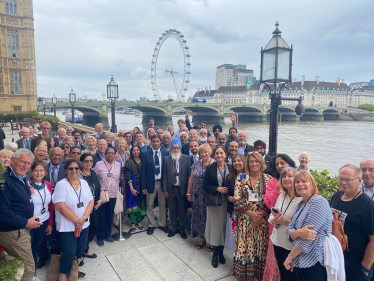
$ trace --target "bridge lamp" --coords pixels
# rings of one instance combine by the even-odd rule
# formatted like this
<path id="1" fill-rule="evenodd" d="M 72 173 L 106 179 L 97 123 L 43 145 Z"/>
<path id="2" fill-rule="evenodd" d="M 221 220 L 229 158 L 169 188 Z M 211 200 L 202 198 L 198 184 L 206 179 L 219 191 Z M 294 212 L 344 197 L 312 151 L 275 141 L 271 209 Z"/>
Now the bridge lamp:
<path id="1" fill-rule="evenodd" d="M 57 98 L 55 94 L 54 95 L 52 98 L 52 103 L 54 107 L 54 117 L 56 117 L 56 112 Z"/>
<path id="2" fill-rule="evenodd" d="M 76 101 L 76 94 L 73 90 L 72 88 L 71 91 L 69 94 L 69 102 L 71 103 L 72 107 L 72 115 L 71 124 L 75 124 L 75 115 L 74 104 Z"/>
<path id="3" fill-rule="evenodd" d="M 277 151 L 277 140 L 278 124 L 279 106 L 282 100 L 281 95 L 282 88 L 286 86 L 286 84 L 292 80 L 292 56 L 293 48 L 289 46 L 281 36 L 281 32 L 279 29 L 279 23 L 275 22 L 276 29 L 272 32 L 273 36 L 265 48 L 261 48 L 260 83 L 264 83 L 269 90 L 271 102 L 269 139 L 269 149 L 268 154 L 272 156 L 276 155 Z M 274 84 L 273 89 L 268 85 L 270 84 Z M 301 110 L 299 104 L 298 111 Z M 295 101 L 300 99 L 291 99 Z"/>
<path id="4" fill-rule="evenodd" d="M 44 97 L 42 101 L 42 102 L 44 110 L 44 115 L 46 115 L 46 101 Z"/>
<path id="5" fill-rule="evenodd" d="M 107 98 L 111 100 L 111 109 L 112 121 L 111 132 L 113 133 L 117 133 L 117 127 L 115 123 L 115 102 L 117 98 L 118 100 L 118 84 L 116 84 L 112 75 L 111 79 L 108 85 L 107 86 Z"/>

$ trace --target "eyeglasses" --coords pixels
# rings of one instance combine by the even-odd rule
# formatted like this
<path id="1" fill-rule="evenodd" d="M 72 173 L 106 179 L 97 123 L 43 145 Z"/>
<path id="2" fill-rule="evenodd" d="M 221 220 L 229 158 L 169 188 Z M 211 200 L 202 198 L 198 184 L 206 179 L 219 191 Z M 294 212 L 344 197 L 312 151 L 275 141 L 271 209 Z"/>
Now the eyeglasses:
<path id="1" fill-rule="evenodd" d="M 46 127 L 41 128 L 45 130 L 50 130 L 52 128 Z"/>
<path id="2" fill-rule="evenodd" d="M 354 179 L 348 179 L 350 178 L 346 179 L 344 179 L 339 177 L 337 178 L 340 183 L 343 183 L 344 181 L 349 184 L 350 183 L 351 183 L 359 177 L 352 178 Z"/>
<path id="3" fill-rule="evenodd" d="M 23 165 L 27 166 L 31 166 L 33 164 L 31 163 L 16 159 L 18 161 Z"/>
<path id="4" fill-rule="evenodd" d="M 84 160 L 84 163 L 93 163 L 93 160 Z"/>
<path id="5" fill-rule="evenodd" d="M 79 167 L 69 167 L 68 170 L 70 171 L 74 171 L 72 170 L 78 171 L 79 169 Z"/>
<path id="6" fill-rule="evenodd" d="M 70 146 L 68 145 L 63 148 L 65 149 L 70 149 Z"/>
<path id="7" fill-rule="evenodd" d="M 51 154 L 51 157 L 63 157 L 63 155 L 59 154 Z"/>
<path id="8" fill-rule="evenodd" d="M 45 150 L 37 150 L 37 152 L 47 153 L 47 151 Z"/>
<path id="9" fill-rule="evenodd" d="M 115 153 L 113 152 L 107 152 L 106 155 L 115 155 Z"/>
<path id="10" fill-rule="evenodd" d="M 82 153 L 79 152 L 69 152 L 73 155 L 78 155 Z"/>

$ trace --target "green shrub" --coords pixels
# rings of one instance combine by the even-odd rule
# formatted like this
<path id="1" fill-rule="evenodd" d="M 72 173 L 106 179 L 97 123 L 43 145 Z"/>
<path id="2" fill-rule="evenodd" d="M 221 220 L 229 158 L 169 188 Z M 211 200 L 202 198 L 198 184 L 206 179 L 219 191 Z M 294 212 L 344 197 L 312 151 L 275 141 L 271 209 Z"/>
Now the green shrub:
<path id="1" fill-rule="evenodd" d="M 359 109 L 370 111 L 374 111 L 374 105 L 372 104 L 362 104 L 357 107 Z"/>
<path id="2" fill-rule="evenodd" d="M 329 176 L 329 172 L 326 169 L 321 172 L 315 171 L 312 172 L 312 173 L 319 191 L 319 194 L 325 198 L 330 202 L 330 201 L 332 197 L 336 192 L 340 190 L 339 182 L 338 181 L 336 176 L 332 177 Z"/>
<path id="3" fill-rule="evenodd" d="M 0 280 L 9 281 L 16 280 L 16 275 L 19 268 L 24 266 L 24 263 L 21 258 L 7 259 L 6 256 L 5 252 L 0 252 Z"/>

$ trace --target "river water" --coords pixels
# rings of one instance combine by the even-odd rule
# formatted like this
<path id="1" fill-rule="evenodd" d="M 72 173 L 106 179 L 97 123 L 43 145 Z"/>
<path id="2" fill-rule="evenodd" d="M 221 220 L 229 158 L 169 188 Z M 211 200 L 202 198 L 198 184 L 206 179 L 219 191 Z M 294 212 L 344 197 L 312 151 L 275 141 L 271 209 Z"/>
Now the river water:
<path id="1" fill-rule="evenodd" d="M 340 167 L 347 163 L 359 165 L 360 161 L 367 158 L 374 158 L 374 122 L 338 121 L 316 121 L 314 122 L 282 122 L 278 130 L 278 152 L 288 154 L 297 163 L 298 155 L 302 152 L 308 152 L 311 157 L 311 161 L 309 165 L 310 169 L 321 171 L 326 168 L 332 175 L 337 175 Z M 260 139 L 264 141 L 268 144 L 269 138 L 269 124 L 265 123 L 239 123 L 239 130 L 243 130 L 247 132 L 248 136 L 248 143 L 253 144 L 254 141 Z M 117 129 L 124 129 L 128 130 L 133 129 L 135 125 L 142 130 L 141 117 L 135 117 L 134 115 L 116 114 Z M 231 125 L 227 117 L 223 126 L 224 132 L 228 132 Z M 177 129 L 177 120 L 185 116 L 173 117 L 173 124 L 175 129 Z M 211 131 L 214 124 L 209 124 L 207 128 Z M 166 126 L 160 126 L 160 128 L 166 130 Z M 193 121 L 193 117 L 190 117 Z"/>

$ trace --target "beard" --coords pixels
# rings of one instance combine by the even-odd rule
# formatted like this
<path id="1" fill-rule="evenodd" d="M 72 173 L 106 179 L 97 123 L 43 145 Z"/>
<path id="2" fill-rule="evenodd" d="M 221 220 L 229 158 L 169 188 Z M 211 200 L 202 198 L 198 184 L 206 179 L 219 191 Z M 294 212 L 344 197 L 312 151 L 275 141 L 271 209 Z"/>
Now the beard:
<path id="1" fill-rule="evenodd" d="M 243 146 L 246 145 L 246 141 L 239 141 L 239 143 L 238 141 L 239 145 Z"/>
<path id="2" fill-rule="evenodd" d="M 179 161 L 181 154 L 180 150 L 179 152 L 175 152 L 177 153 L 172 152 L 171 157 L 172 155 L 172 160 L 175 161 Z"/>
<path id="3" fill-rule="evenodd" d="M 207 141 L 207 137 L 199 137 L 199 141 L 205 143 Z"/>

